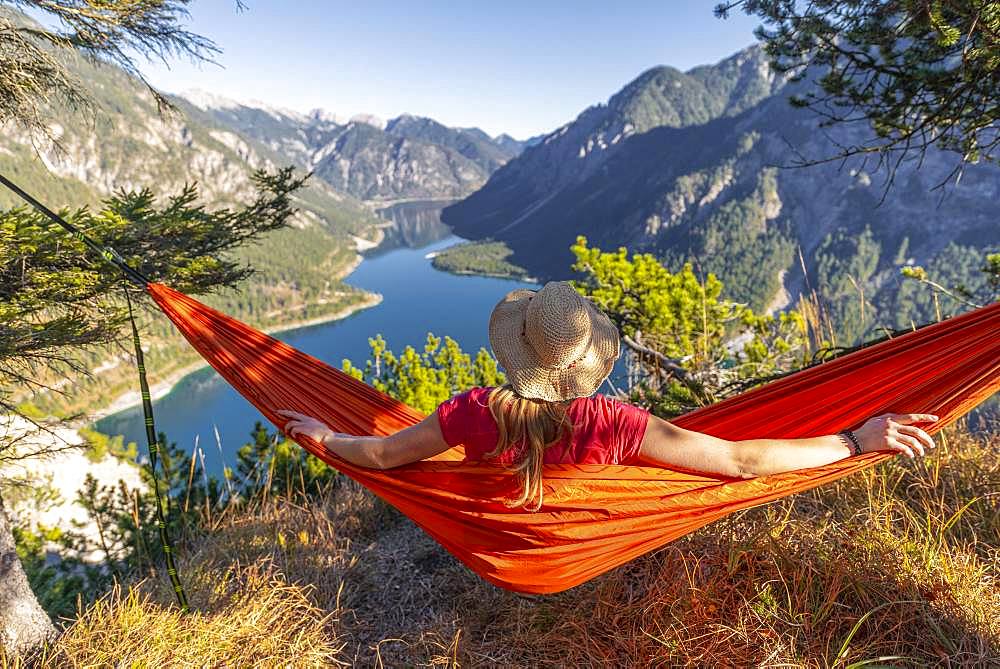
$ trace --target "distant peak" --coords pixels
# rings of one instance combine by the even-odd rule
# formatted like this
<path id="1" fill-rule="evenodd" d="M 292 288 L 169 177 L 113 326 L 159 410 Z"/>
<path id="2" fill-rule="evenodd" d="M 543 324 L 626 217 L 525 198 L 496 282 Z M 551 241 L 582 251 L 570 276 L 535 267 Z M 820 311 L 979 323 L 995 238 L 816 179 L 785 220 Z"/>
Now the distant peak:
<path id="1" fill-rule="evenodd" d="M 607 106 L 613 108 L 619 108 L 651 88 L 675 88 L 682 85 L 682 81 L 686 79 L 686 75 L 676 68 L 664 65 L 659 65 L 646 70 L 629 82 L 619 91 L 609 98 Z"/>
<path id="2" fill-rule="evenodd" d="M 308 119 L 319 122 L 328 122 L 340 125 L 346 124 L 349 120 L 346 116 L 320 108 L 314 108 L 308 112 Z"/>
<path id="3" fill-rule="evenodd" d="M 242 108 L 259 110 L 275 117 L 283 117 L 301 121 L 305 120 L 306 116 L 299 112 L 294 110 L 275 106 L 259 100 L 246 100 L 242 101 L 222 96 L 199 89 L 191 89 L 179 95 L 195 106 L 205 111 L 216 110 L 234 110 Z"/>
<path id="4" fill-rule="evenodd" d="M 680 70 L 672 66 L 666 65 L 658 65 L 649 68 L 632 80 L 629 85 L 634 85 L 641 84 L 660 77 L 676 77 L 684 75 Z"/>
<path id="5" fill-rule="evenodd" d="M 524 140 L 520 140 L 507 133 L 502 133 L 492 138 L 493 143 L 501 146 L 510 145 L 522 145 L 530 142 L 537 137 L 535 137 Z"/>
<path id="6" fill-rule="evenodd" d="M 275 117 L 283 116 L 300 122 L 304 122 L 308 120 L 307 115 L 295 110 L 284 107 L 275 106 L 259 100 L 249 100 L 244 103 L 244 106 L 263 111 Z"/>
<path id="7" fill-rule="evenodd" d="M 205 111 L 213 109 L 232 109 L 244 106 L 240 103 L 232 99 L 221 96 L 199 89 L 190 89 L 180 93 L 178 96 L 183 98 L 195 106 Z"/>
<path id="8" fill-rule="evenodd" d="M 372 126 L 381 130 L 385 130 L 387 124 L 385 120 L 375 115 L 363 113 L 350 117 L 350 122 L 359 123 L 363 123 Z"/>
<path id="9" fill-rule="evenodd" d="M 433 119 L 408 113 L 404 113 L 388 121 L 384 129 L 391 131 L 395 128 L 421 126 L 439 126 L 443 128 L 447 127 Z"/>
<path id="10" fill-rule="evenodd" d="M 740 68 L 750 63 L 752 67 L 760 70 L 769 66 L 769 59 L 761 44 L 754 43 L 714 63 L 698 65 L 685 72 L 690 75 L 708 69 L 717 69 L 735 66 L 735 67 Z"/>
<path id="11" fill-rule="evenodd" d="M 378 116 L 365 113 L 361 113 L 350 116 L 333 112 L 320 108 L 315 108 L 309 112 L 308 116 L 311 121 L 318 122 L 327 122 L 339 125 L 357 124 L 360 123 L 384 130 L 386 126 L 386 122 Z"/>

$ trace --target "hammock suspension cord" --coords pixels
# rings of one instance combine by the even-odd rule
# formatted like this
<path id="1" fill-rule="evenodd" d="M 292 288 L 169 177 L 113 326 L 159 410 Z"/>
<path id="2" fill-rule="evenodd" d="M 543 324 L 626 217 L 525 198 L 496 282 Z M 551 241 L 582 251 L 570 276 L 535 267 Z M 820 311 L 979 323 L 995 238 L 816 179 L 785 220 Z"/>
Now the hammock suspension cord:
<path id="1" fill-rule="evenodd" d="M 127 303 L 140 387 L 148 452 L 150 460 L 149 469 L 154 487 L 158 533 L 170 581 L 182 612 L 187 613 L 189 609 L 188 601 L 179 576 L 174 557 L 173 545 L 170 539 L 164 512 L 164 498 L 161 492 L 157 469 L 159 444 L 156 436 L 153 410 L 140 339 L 127 286 L 122 285 Z M 151 282 L 142 273 L 130 266 L 116 250 L 109 246 L 103 246 L 85 233 L 49 209 L 0 173 L 0 182 L 38 211 L 71 234 L 100 256 L 104 260 L 123 272 L 126 279 L 139 286 L 144 288 Z M 165 502 L 169 513 L 170 494 L 168 481 Z"/>
<path id="2" fill-rule="evenodd" d="M 164 499 L 161 493 L 157 468 L 159 443 L 156 435 L 151 397 L 144 362 L 144 357 L 128 291 L 125 289 L 139 379 L 147 443 L 150 460 L 149 468 L 151 475 L 155 498 L 158 533 L 170 581 L 182 612 L 186 613 L 190 610 L 186 595 L 180 580 L 174 557 L 173 545 L 169 536 L 164 509 Z M 165 504 L 169 515 L 170 496 L 169 481 L 166 481 Z M 166 477 L 166 470 L 164 466 L 164 474 Z"/>

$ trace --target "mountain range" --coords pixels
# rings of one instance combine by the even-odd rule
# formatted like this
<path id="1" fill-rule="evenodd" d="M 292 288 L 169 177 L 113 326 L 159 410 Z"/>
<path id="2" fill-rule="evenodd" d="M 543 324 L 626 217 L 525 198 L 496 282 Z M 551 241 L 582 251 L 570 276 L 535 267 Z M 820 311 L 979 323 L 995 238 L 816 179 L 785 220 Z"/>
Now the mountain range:
<path id="1" fill-rule="evenodd" d="M 11 126 L 0 128 L 0 169 L 47 202 L 68 207 L 97 203 L 118 188 L 154 187 L 162 196 L 178 192 L 186 182 L 198 182 L 206 204 L 233 204 L 250 196 L 252 169 L 293 164 L 315 175 L 295 199 L 300 211 L 292 229 L 267 240 L 270 250 L 246 249 L 246 259 L 261 268 L 261 277 L 245 289 L 265 302 L 293 291 L 303 303 L 330 304 L 323 292 L 349 290 L 338 283 L 327 288 L 321 279 L 346 270 L 354 260 L 356 245 L 383 239 L 386 221 L 374 214 L 411 206 L 428 226 L 436 213 L 425 208 L 461 200 L 444 210 L 443 220 L 464 238 L 501 240 L 513 251 L 510 260 L 538 278 L 570 277 L 570 246 L 580 233 L 596 246 L 653 252 L 673 269 L 688 261 L 724 280 L 729 296 L 760 308 L 777 308 L 816 288 L 851 339 L 877 324 L 902 327 L 934 317 L 937 305 L 924 289 L 899 279 L 900 266 L 919 263 L 944 284 L 982 285 L 982 253 L 1000 248 L 996 203 L 1000 198 L 1000 169 L 990 165 L 967 165 L 960 183 L 935 189 L 955 167 L 955 156 L 935 151 L 899 166 L 892 189 L 882 188 L 883 174 L 861 161 L 788 169 L 797 156 L 834 156 L 839 144 L 856 144 L 868 126 L 819 128 L 815 115 L 789 105 L 789 96 L 810 83 L 789 81 L 771 71 L 761 50 L 753 46 L 719 62 L 683 71 L 664 66 L 649 69 L 609 98 L 544 137 L 521 141 L 471 128 L 452 128 L 427 118 L 405 115 L 386 121 L 365 115 L 345 118 L 320 110 L 304 113 L 195 93 L 170 97 L 176 110 L 163 115 L 142 84 L 116 68 L 69 56 L 69 66 L 95 99 L 94 114 L 54 110 L 51 130 L 59 146 L 39 142 Z M 294 248 L 326 259 L 318 268 L 300 266 Z M 0 207 L 21 204 L 0 192 Z"/>
<path id="2" fill-rule="evenodd" d="M 443 220 L 464 238 L 501 240 L 513 251 L 510 260 L 537 277 L 562 278 L 572 276 L 570 246 L 580 234 L 595 246 L 653 252 L 675 270 L 687 260 L 723 279 L 730 296 L 760 309 L 783 304 L 816 287 L 849 340 L 878 324 L 902 328 L 935 317 L 933 299 L 921 288 L 900 279 L 900 266 L 919 263 L 945 284 L 983 285 L 983 253 L 1000 247 L 1000 168 L 993 165 L 967 165 L 960 183 L 936 189 L 958 162 L 953 154 L 930 150 L 921 161 L 908 160 L 899 165 L 892 188 L 883 188 L 885 174 L 860 160 L 791 168 L 798 157 L 819 158 L 836 155 L 838 144 L 855 145 L 868 130 L 866 125 L 820 129 L 814 113 L 791 106 L 789 96 L 811 84 L 810 77 L 795 83 L 773 73 L 760 47 L 750 47 L 718 63 L 683 72 L 671 67 L 650 68 L 604 103 L 591 107 L 495 171 L 483 188 L 443 211 Z"/>
<path id="3" fill-rule="evenodd" d="M 343 275 L 357 260 L 357 248 L 366 248 L 394 232 L 386 227 L 400 217 L 394 211 L 381 218 L 377 213 L 393 203 L 431 200 L 446 203 L 466 196 L 482 185 L 491 173 L 527 145 L 504 135 L 494 138 L 475 128 L 450 128 L 431 119 L 404 115 L 386 122 L 364 115 L 343 119 L 321 109 L 305 114 L 256 103 L 241 103 L 202 93 L 167 97 L 174 108 L 161 110 L 145 85 L 119 68 L 61 51 L 72 77 L 85 84 L 92 106 L 82 109 L 50 108 L 49 139 L 30 135 L 12 123 L 0 127 L 0 171 L 51 207 L 73 209 L 85 205 L 96 206 L 115 191 L 149 188 L 162 199 L 179 193 L 187 183 L 197 183 L 201 202 L 210 206 L 228 206 L 248 201 L 253 194 L 252 171 L 294 165 L 314 175 L 293 199 L 298 211 L 290 229 L 271 234 L 264 245 L 245 247 L 239 256 L 259 269 L 259 276 L 241 288 L 244 295 L 235 313 L 284 313 L 291 304 L 337 312 L 348 295 L 358 297 L 363 293 L 329 277 Z M 13 194 L 0 189 L 0 207 L 23 205 Z M 305 266 L 295 258 L 305 254 L 318 260 Z M 31 24 L 25 16 L 15 19 Z"/>
<path id="4" fill-rule="evenodd" d="M 31 137 L 12 124 L 0 127 L 0 168 L 17 175 L 39 195 L 58 205 L 94 204 L 118 188 L 130 189 L 154 186 L 164 194 L 176 192 L 187 182 L 199 182 L 205 203 L 232 203 L 250 194 L 249 174 L 254 168 L 296 165 L 315 174 L 297 200 L 303 213 L 298 223 L 322 222 L 329 231 L 353 234 L 371 230 L 381 222 L 369 212 L 385 203 L 412 199 L 449 200 L 464 197 L 483 184 L 490 174 L 529 144 L 504 135 L 493 138 L 477 128 L 450 128 L 431 119 L 404 115 L 386 122 L 367 114 L 345 119 L 321 109 L 305 114 L 257 103 L 243 103 L 196 91 L 183 95 L 167 95 L 175 109 L 161 111 L 144 85 L 120 69 L 62 51 L 61 55 L 74 77 L 85 85 L 94 106 L 81 111 L 56 107 L 50 110 L 52 142 Z M 17 22 L 31 24 L 30 18 L 1 9 Z M 0 193 L 0 207 L 15 203 L 8 194 Z"/>
<path id="5" fill-rule="evenodd" d="M 344 119 L 318 109 L 308 114 L 222 99 L 195 92 L 173 98 L 189 117 L 220 125 L 251 139 L 297 165 L 312 171 L 316 177 L 335 189 L 363 201 L 385 205 L 400 200 L 457 199 L 469 194 L 485 183 L 490 174 L 522 151 L 532 141 L 522 142 L 505 135 L 493 138 L 478 128 L 451 128 L 429 118 L 403 115 L 385 122 L 368 114 Z"/>

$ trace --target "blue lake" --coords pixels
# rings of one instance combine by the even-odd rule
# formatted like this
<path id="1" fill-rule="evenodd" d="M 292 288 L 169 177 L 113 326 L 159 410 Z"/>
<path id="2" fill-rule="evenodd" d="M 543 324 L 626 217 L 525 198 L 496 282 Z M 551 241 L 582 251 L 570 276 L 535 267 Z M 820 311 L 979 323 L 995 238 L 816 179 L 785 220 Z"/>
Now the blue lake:
<path id="1" fill-rule="evenodd" d="M 370 356 L 369 338 L 381 332 L 392 350 L 399 352 L 408 344 L 422 350 L 428 332 L 453 337 L 466 352 L 475 353 L 481 347 L 488 347 L 487 322 L 492 308 L 503 295 L 513 289 L 533 285 L 509 280 L 455 275 L 433 269 L 427 255 L 461 241 L 458 237 L 450 236 L 413 248 L 380 249 L 365 259 L 347 279 L 347 283 L 384 296 L 379 305 L 356 313 L 346 319 L 280 333 L 276 337 L 339 368 L 346 357 L 361 367 Z M 247 441 L 254 422 L 264 418 L 213 371 L 207 367 L 186 377 L 168 394 L 154 403 L 157 429 L 190 453 L 197 437 L 206 457 L 206 467 L 210 473 L 221 474 L 223 465 L 234 466 L 237 449 Z M 127 441 L 145 442 L 141 407 L 135 407 L 102 419 L 95 426 L 105 434 L 123 434 Z M 216 446 L 215 429 L 219 435 L 222 451 Z"/>

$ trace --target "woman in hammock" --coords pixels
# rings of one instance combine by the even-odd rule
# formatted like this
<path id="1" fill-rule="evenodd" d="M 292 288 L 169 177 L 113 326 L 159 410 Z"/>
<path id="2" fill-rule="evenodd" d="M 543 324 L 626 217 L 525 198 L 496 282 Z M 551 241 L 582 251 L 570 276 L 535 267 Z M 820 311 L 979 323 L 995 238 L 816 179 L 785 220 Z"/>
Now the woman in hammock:
<path id="1" fill-rule="evenodd" d="M 516 504 L 538 509 L 542 499 L 542 467 L 543 463 L 647 464 L 747 478 L 819 466 L 865 452 L 891 450 L 914 457 L 935 446 L 930 436 L 915 424 L 936 422 L 937 417 L 929 414 L 887 414 L 871 418 L 856 431 L 801 439 L 760 439 L 731 441 L 677 427 L 645 410 L 595 392 L 610 373 L 620 353 L 619 333 L 610 319 L 566 282 L 549 282 L 540 291 L 514 290 L 496 305 L 489 322 L 490 346 L 507 375 L 508 385 L 495 388 L 474 388 L 444 402 L 422 422 L 386 437 L 359 437 L 336 433 L 314 418 L 288 410 L 277 412 L 289 419 L 284 428 L 289 436 L 310 436 L 339 457 L 360 466 L 384 470 L 428 458 L 462 443 L 468 461 L 496 462 L 515 470 L 524 480 L 523 494 Z"/>

